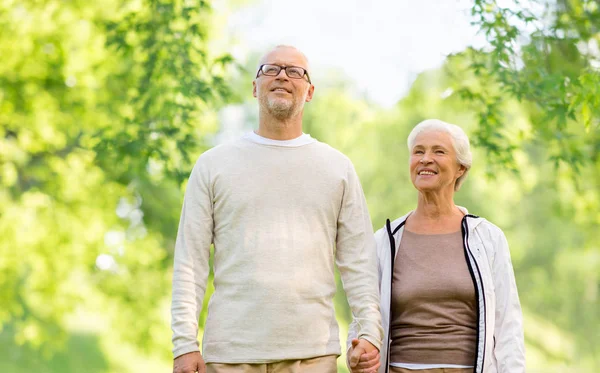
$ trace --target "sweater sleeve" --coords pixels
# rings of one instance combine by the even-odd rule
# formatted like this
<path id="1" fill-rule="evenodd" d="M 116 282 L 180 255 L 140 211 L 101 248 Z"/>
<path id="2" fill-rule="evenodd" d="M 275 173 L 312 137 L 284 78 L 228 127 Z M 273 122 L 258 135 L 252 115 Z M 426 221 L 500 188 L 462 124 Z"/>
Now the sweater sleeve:
<path id="1" fill-rule="evenodd" d="M 208 170 L 205 159 L 201 156 L 191 173 L 185 194 L 175 247 L 172 291 L 171 320 L 173 352 L 175 358 L 186 353 L 200 350 L 197 338 L 199 316 L 202 309 L 209 271 L 210 246 L 212 242 L 213 222 L 213 208 Z"/>
<path id="2" fill-rule="evenodd" d="M 378 284 L 378 288 L 381 289 L 382 275 L 382 270 L 380 260 L 381 251 L 380 243 L 387 239 L 383 237 L 386 233 L 385 227 L 377 231 L 374 236 L 376 244 L 377 252 L 377 264 Z M 358 337 L 357 324 L 356 320 L 352 320 L 348 327 L 348 333 L 346 347 L 347 353 L 351 347 L 351 340 Z M 381 301 L 379 306 L 381 307 Z M 381 295 L 381 291 L 379 294 Z M 381 313 L 381 309 L 379 310 Z"/>
<path id="3" fill-rule="evenodd" d="M 351 332 L 359 338 L 367 340 L 380 350 L 382 344 L 383 332 L 379 307 L 378 272 L 377 266 L 375 242 L 369 214 L 364 194 L 357 175 L 351 163 L 349 162 L 347 177 L 337 224 L 336 257 L 336 262 L 340 272 L 343 285 L 353 317 Z"/>

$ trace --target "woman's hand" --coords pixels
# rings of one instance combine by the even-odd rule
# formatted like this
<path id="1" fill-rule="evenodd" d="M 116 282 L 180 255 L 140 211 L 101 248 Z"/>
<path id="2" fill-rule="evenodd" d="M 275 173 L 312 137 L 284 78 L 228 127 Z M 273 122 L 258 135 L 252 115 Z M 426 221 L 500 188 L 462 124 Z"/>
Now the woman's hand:
<path id="1" fill-rule="evenodd" d="M 352 339 L 352 346 L 348 353 L 348 364 L 352 373 L 376 373 L 381 364 L 380 363 L 380 355 L 378 349 L 365 339 Z"/>

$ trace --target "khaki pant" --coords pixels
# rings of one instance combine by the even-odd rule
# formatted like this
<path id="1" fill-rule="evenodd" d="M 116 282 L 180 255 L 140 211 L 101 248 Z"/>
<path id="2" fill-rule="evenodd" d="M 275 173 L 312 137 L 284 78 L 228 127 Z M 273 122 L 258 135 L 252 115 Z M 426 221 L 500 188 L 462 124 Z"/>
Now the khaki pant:
<path id="1" fill-rule="evenodd" d="M 416 370 L 412 370 L 404 368 L 394 367 L 390 366 L 390 372 L 393 373 L 473 373 L 474 369 L 472 368 L 438 368 L 430 369 Z"/>
<path id="2" fill-rule="evenodd" d="M 233 364 L 211 363 L 207 363 L 207 373 L 337 373 L 337 355 L 328 355 L 311 359 L 297 360 L 286 360 L 278 362 L 265 364 Z"/>

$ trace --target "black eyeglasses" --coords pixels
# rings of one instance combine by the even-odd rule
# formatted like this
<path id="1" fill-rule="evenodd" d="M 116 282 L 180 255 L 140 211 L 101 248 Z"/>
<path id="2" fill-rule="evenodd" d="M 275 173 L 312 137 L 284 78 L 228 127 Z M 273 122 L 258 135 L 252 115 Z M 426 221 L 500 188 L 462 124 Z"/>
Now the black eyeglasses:
<path id="1" fill-rule="evenodd" d="M 283 66 L 272 64 L 264 64 L 259 67 L 256 77 L 257 79 L 261 72 L 267 76 L 275 76 L 279 75 L 280 71 L 284 68 L 286 74 L 289 78 L 296 79 L 303 79 L 305 75 L 307 80 L 311 85 L 311 81 L 307 71 L 303 67 L 289 66 Z"/>

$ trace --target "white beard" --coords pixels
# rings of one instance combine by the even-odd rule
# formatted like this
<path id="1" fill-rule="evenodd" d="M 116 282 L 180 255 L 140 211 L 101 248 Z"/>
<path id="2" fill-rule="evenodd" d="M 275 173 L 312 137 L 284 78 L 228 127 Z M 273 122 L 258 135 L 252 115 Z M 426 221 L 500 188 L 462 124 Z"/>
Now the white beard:
<path id="1" fill-rule="evenodd" d="M 279 119 L 286 119 L 292 116 L 297 112 L 295 103 L 291 100 L 282 99 L 278 98 L 273 98 L 267 97 L 267 105 L 266 106 L 269 112 L 274 116 Z"/>
<path id="2" fill-rule="evenodd" d="M 274 117 L 280 120 L 286 120 L 300 113 L 303 107 L 303 102 L 306 97 L 302 98 L 292 96 L 290 97 L 273 97 L 268 93 L 259 97 L 262 107 Z"/>

